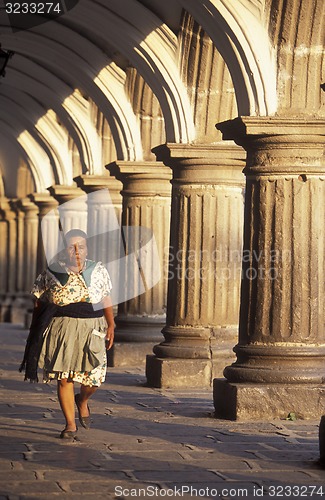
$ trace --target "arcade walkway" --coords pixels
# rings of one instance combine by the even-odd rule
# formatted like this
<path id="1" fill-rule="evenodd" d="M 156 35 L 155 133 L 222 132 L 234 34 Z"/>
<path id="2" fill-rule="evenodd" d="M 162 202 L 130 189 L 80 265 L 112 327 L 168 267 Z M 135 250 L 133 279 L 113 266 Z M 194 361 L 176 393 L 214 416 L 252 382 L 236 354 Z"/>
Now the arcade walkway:
<path id="1" fill-rule="evenodd" d="M 57 438 L 64 422 L 58 407 L 55 386 L 33 385 L 25 382 L 17 369 L 23 353 L 26 331 L 12 324 L 0 324 L 1 347 L 0 354 L 1 367 L 0 382 L 1 406 L 0 425 L 1 429 L 0 454 L 0 499 L 20 500 L 64 498 L 75 499 L 146 498 L 229 498 L 255 498 L 264 494 L 264 498 L 311 498 L 320 499 L 325 496 L 324 471 L 318 466 L 318 422 L 269 421 L 266 408 L 264 423 L 249 424 L 216 420 L 213 416 L 212 393 L 208 390 L 158 390 L 144 387 L 144 376 L 140 370 L 111 368 L 107 382 L 96 395 L 92 403 L 93 424 L 91 431 L 79 430 L 79 441 L 67 442 Z"/>

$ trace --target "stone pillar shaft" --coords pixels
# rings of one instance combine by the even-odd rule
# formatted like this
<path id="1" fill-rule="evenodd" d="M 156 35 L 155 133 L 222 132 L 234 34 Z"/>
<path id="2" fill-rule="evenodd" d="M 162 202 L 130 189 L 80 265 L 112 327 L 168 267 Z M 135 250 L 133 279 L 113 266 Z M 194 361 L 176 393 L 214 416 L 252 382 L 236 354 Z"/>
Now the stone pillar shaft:
<path id="1" fill-rule="evenodd" d="M 165 162 L 173 168 L 173 181 L 169 278 L 166 327 L 162 330 L 166 340 L 154 348 L 155 357 L 147 358 L 147 376 L 149 384 L 157 386 L 210 385 L 213 368 L 214 349 L 222 337 L 226 337 L 229 330 L 237 330 L 239 306 L 240 260 L 242 246 L 243 182 L 244 152 L 232 144 L 221 144 L 217 146 L 194 146 L 168 145 L 168 148 L 157 150 L 158 158 L 165 155 Z M 165 378 L 163 364 L 170 366 Z"/>
<path id="2" fill-rule="evenodd" d="M 36 269 L 36 274 L 42 272 L 48 265 L 48 260 L 57 254 L 58 240 L 58 226 L 59 222 L 58 217 L 58 213 L 56 210 L 58 203 L 49 193 L 35 193 L 30 196 L 31 200 L 36 204 L 39 210 L 38 217 L 39 221 L 38 226 L 37 262 Z"/>
<path id="3" fill-rule="evenodd" d="M 65 233 L 72 229 L 80 229 L 87 232 L 87 202 L 85 193 L 79 188 L 75 186 L 66 186 L 56 185 L 50 187 L 49 190 L 50 194 L 58 201 L 58 209 L 60 221 L 60 225 L 64 233 Z"/>
<path id="4" fill-rule="evenodd" d="M 91 175 L 83 175 L 74 179 L 87 195 L 88 218 L 87 222 L 88 250 L 89 258 L 94 260 L 103 262 L 108 268 L 112 282 L 112 300 L 117 310 L 115 297 L 119 294 L 119 271 L 118 262 L 121 255 L 121 225 L 122 197 L 120 192 L 122 188 L 122 183 L 118 180 L 108 175 L 97 176 Z"/>
<path id="5" fill-rule="evenodd" d="M 144 162 L 137 164 L 133 162 L 119 162 L 118 165 L 124 185 L 122 193 L 123 199 L 122 226 L 128 228 L 139 228 L 143 227 L 149 230 L 155 238 L 161 262 L 148 262 L 143 275 L 144 284 L 146 284 L 146 270 L 150 273 L 153 266 L 160 266 L 162 275 L 161 280 L 153 287 L 140 294 L 135 288 L 133 297 L 119 305 L 119 320 L 135 317 L 140 318 L 159 320 L 164 324 L 166 309 L 167 281 L 168 238 L 170 223 L 171 169 L 156 162 Z M 146 241 L 135 243 L 132 239 L 142 237 L 136 230 L 133 235 L 126 234 L 126 254 L 131 250 L 127 248 L 133 246 L 134 242 L 137 247 Z"/>
<path id="6" fill-rule="evenodd" d="M 325 138 L 325 121 L 272 118 L 243 118 L 220 125 L 226 138 L 234 137 L 236 142 L 247 148 L 245 222 L 239 342 L 235 349 L 237 362 L 226 368 L 224 374 L 229 382 L 257 384 L 322 384 L 325 379 L 324 281 L 325 165 L 323 153 Z M 306 416 L 309 411 L 301 399 L 297 413 L 305 411 Z M 216 388 L 216 407 L 219 401 Z M 286 397 L 290 400 L 290 388 Z M 272 391 L 272 399 L 276 399 Z"/>
<path id="7" fill-rule="evenodd" d="M 15 277 L 15 281 L 14 292 L 23 292 L 24 266 L 24 214 L 18 204 L 17 200 L 13 200 L 10 204 L 13 211 L 15 215 L 15 228 L 16 238 L 15 261 L 15 266 L 16 270 Z"/>
<path id="8" fill-rule="evenodd" d="M 23 256 L 23 289 L 26 293 L 30 290 L 35 279 L 36 271 L 37 256 L 38 212 L 38 207 L 27 198 L 19 200 L 19 205 L 24 214 L 24 240 L 23 249 L 24 247 Z"/>
<path id="9" fill-rule="evenodd" d="M 0 239 L 1 243 L 0 248 L 0 293 L 3 297 L 7 291 L 7 284 L 8 262 L 8 224 L 4 217 L 0 220 Z"/>
<path id="10" fill-rule="evenodd" d="M 123 189 L 121 193 L 123 197 L 122 223 L 123 243 L 122 255 L 126 255 L 126 264 L 120 274 L 119 284 L 121 293 L 116 320 L 117 327 L 116 334 L 116 342 L 114 350 L 114 365 L 120 364 L 118 350 L 121 350 L 121 362 L 123 357 L 127 363 L 144 363 L 146 355 L 152 350 L 154 343 L 161 341 L 161 329 L 165 323 L 167 284 L 168 243 L 169 239 L 170 217 L 171 169 L 158 162 L 124 162 L 117 162 L 117 167 L 110 170 L 123 182 Z M 155 274 L 160 274 L 160 279 L 156 284 L 152 278 Z M 154 248 L 159 253 L 151 252 L 150 246 L 154 238 Z M 147 244 L 150 248 L 149 253 L 145 249 Z"/>
<path id="11" fill-rule="evenodd" d="M 1 275 L 0 279 L 1 285 L 1 292 L 6 295 L 9 292 L 13 292 L 15 288 L 15 284 L 16 270 L 15 266 L 16 236 L 16 231 L 15 214 L 11 207 L 8 199 L 4 197 L 0 199 L 1 229 L 1 261 Z"/>

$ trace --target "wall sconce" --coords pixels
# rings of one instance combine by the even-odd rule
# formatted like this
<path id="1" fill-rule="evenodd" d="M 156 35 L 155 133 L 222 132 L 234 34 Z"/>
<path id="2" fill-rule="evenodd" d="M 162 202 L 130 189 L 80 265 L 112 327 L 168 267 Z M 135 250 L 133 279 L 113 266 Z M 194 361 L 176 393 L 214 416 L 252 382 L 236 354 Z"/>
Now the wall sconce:
<path id="1" fill-rule="evenodd" d="M 12 57 L 14 53 L 13 51 L 9 51 L 3 50 L 1 48 L 1 43 L 0 45 L 0 78 L 1 76 L 4 77 L 5 75 L 5 69 L 10 58 Z"/>

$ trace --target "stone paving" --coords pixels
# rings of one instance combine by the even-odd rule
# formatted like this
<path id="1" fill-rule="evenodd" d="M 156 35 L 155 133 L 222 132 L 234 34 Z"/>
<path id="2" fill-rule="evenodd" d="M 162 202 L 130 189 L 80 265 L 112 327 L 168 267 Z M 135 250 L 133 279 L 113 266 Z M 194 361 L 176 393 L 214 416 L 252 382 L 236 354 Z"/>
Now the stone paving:
<path id="1" fill-rule="evenodd" d="M 93 423 L 90 431 L 79 429 L 77 441 L 59 440 L 59 433 L 65 424 L 58 406 L 55 383 L 49 385 L 24 382 L 18 368 L 23 352 L 27 332 L 22 328 L 8 324 L 0 324 L 1 345 L 0 388 L 1 400 L 0 423 L 1 429 L 0 452 L 0 499 L 21 500 L 65 498 L 69 499 L 154 498 L 297 498 L 325 498 L 325 472 L 319 465 L 318 421 L 269 421 L 265 407 L 265 422 L 239 423 L 214 419 L 212 390 L 161 390 L 146 387 L 143 370 L 110 368 L 106 382 L 94 396 L 91 405 Z"/>

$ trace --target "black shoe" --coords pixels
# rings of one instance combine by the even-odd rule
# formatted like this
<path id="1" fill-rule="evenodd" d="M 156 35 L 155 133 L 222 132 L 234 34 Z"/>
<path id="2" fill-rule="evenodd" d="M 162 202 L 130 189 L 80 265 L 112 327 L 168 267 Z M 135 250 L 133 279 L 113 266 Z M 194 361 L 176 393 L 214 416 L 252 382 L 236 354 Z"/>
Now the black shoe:
<path id="1" fill-rule="evenodd" d="M 88 430 L 90 428 L 90 409 L 88 405 L 87 404 L 89 415 L 89 416 L 85 416 L 87 417 L 81 415 L 80 410 L 78 403 L 80 396 L 80 394 L 76 394 L 75 397 L 75 401 L 77 408 L 78 412 L 78 416 L 80 424 L 86 429 Z"/>
<path id="2" fill-rule="evenodd" d="M 63 439 L 75 439 L 75 438 L 77 434 L 78 428 L 75 429 L 77 430 L 72 431 L 64 429 L 60 434 L 60 438 Z"/>

